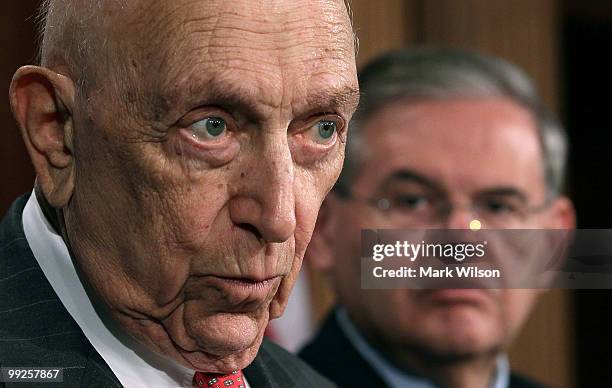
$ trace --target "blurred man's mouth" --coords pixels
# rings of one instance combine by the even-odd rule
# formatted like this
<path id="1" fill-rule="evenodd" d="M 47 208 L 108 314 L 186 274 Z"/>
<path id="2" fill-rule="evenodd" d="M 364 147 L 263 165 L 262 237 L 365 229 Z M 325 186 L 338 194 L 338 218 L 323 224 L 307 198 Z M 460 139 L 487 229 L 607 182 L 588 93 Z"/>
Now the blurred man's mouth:
<path id="1" fill-rule="evenodd" d="M 437 289 L 423 290 L 418 292 L 418 296 L 422 301 L 422 302 L 434 305 L 463 305 L 482 306 L 491 303 L 494 291 L 490 289 L 467 289 L 469 288 L 451 289 L 446 289 Z"/>

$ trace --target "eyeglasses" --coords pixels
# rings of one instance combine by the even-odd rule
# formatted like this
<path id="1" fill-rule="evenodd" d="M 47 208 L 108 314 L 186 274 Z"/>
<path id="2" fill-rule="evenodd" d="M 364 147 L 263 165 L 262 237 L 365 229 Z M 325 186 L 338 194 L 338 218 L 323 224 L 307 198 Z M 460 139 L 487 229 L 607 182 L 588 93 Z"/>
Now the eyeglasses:
<path id="1" fill-rule="evenodd" d="M 455 211 L 462 209 L 468 211 L 473 218 L 479 220 L 483 226 L 490 228 L 509 228 L 521 226 L 533 215 L 543 211 L 550 206 L 553 196 L 549 196 L 543 204 L 535 206 L 529 204 L 520 197 L 509 195 L 491 194 L 483 195 L 473 199 L 471 203 L 463 204 L 454 204 L 441 195 L 406 194 L 406 193 L 370 198 L 359 198 L 350 193 L 343 193 L 343 197 L 367 205 L 379 214 L 390 227 L 430 227 L 443 225 Z"/>

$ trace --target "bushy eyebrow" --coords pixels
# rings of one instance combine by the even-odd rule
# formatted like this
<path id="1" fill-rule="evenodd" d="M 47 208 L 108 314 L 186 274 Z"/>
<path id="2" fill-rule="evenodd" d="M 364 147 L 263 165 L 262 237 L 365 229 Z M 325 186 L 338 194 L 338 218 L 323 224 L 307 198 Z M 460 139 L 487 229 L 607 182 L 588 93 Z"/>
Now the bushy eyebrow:
<path id="1" fill-rule="evenodd" d="M 527 203 L 528 199 L 527 195 L 523 192 L 515 188 L 511 187 L 496 187 L 492 188 L 488 188 L 477 193 L 477 197 L 485 198 L 488 197 L 502 197 L 515 198 L 523 203 Z"/>
<path id="2" fill-rule="evenodd" d="M 333 87 L 328 89 L 322 88 L 312 93 L 308 97 L 308 104 L 312 107 L 321 109 L 346 110 L 352 112 L 357 108 L 360 98 L 360 93 L 359 88 L 352 85 L 347 85 L 336 88 Z"/>
<path id="3" fill-rule="evenodd" d="M 259 120 L 264 114 L 251 96 L 258 91 L 235 83 L 214 78 L 203 83 L 203 85 L 196 83 L 192 84 L 189 88 L 191 96 L 198 99 L 197 103 L 204 103 L 207 105 L 217 105 L 221 107 L 247 112 Z"/>
<path id="4" fill-rule="evenodd" d="M 266 119 L 266 113 L 258 103 L 253 99 L 253 95 L 259 94 L 259 90 L 227 80 L 214 78 L 201 82 L 195 82 L 188 87 L 187 105 L 193 105 L 203 103 L 210 105 L 215 105 L 243 112 L 252 119 L 260 121 Z M 356 85 L 328 86 L 323 85 L 314 90 L 309 91 L 305 101 L 306 106 L 295 107 L 299 110 L 298 114 L 308 113 L 316 110 L 330 112 L 338 110 L 351 115 L 357 107 L 360 96 L 359 89 Z M 268 102 L 268 106 L 272 106 L 272 102 Z"/>
<path id="5" fill-rule="evenodd" d="M 440 192 L 444 192 L 444 189 L 440 185 L 429 178 L 412 170 L 406 169 L 402 169 L 397 171 L 396 171 L 387 178 L 383 183 L 381 187 L 385 188 L 394 183 L 398 182 L 406 182 L 418 184 L 425 187 L 430 190 Z"/>

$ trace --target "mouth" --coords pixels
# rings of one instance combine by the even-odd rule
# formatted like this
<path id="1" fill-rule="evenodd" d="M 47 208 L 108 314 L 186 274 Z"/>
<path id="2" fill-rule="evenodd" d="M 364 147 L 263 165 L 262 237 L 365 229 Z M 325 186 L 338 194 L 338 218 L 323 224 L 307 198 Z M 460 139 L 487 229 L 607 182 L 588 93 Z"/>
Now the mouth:
<path id="1" fill-rule="evenodd" d="M 223 283 L 229 287 L 234 288 L 241 289 L 254 292 L 262 290 L 267 290 L 271 288 L 275 283 L 277 279 L 280 279 L 280 276 L 275 276 L 267 278 L 262 279 L 258 279 L 243 277 L 229 277 L 217 276 L 211 275 L 211 278 L 216 279 L 218 282 Z"/>
<path id="2" fill-rule="evenodd" d="M 279 286 L 282 279 L 281 275 L 260 278 L 250 277 L 237 277 L 213 275 L 207 275 L 202 278 L 206 286 L 216 290 L 221 293 L 221 299 L 227 303 L 227 307 L 231 310 L 235 309 L 239 310 L 249 310 L 257 308 L 267 301 L 269 301 L 276 291 Z"/>
<path id="3" fill-rule="evenodd" d="M 474 289 L 462 288 L 460 289 L 432 289 L 420 291 L 418 295 L 423 302 L 435 305 L 449 306 L 456 305 L 463 305 L 482 306 L 492 301 L 493 295 L 493 290 L 487 289 Z"/>

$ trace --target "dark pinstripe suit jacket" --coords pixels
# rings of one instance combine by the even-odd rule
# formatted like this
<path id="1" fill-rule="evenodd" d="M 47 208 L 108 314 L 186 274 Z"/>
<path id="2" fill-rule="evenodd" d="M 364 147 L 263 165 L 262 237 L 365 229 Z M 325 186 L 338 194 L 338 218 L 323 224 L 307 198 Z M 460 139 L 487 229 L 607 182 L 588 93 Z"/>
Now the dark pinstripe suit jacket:
<path id="1" fill-rule="evenodd" d="M 42 272 L 29 247 L 24 234 L 21 218 L 28 196 L 23 196 L 14 203 L 0 225 L 0 367 L 61 367 L 64 371 L 64 382 L 61 387 L 121 387 L 120 383 L 106 363 L 91 345 L 78 326 L 63 306 Z M 272 343 L 265 341 L 253 363 L 243 371 L 252 388 L 269 387 L 332 387 L 334 386 L 298 359 Z M 18 383 L 15 387 L 23 388 L 28 384 Z M 0 387 L 13 385 L 0 382 Z"/>

